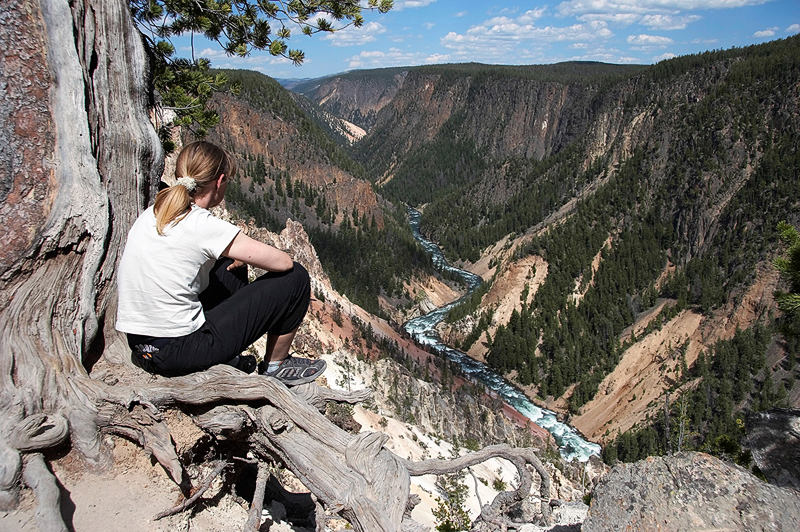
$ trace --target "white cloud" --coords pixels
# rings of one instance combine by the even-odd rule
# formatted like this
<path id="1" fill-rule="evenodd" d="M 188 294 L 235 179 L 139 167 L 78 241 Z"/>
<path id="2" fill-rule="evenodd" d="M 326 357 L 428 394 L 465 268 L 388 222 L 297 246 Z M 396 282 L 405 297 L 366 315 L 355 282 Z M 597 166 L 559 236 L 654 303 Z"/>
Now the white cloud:
<path id="1" fill-rule="evenodd" d="M 426 54 L 418 52 L 405 52 L 396 48 L 391 48 L 386 51 L 363 51 L 359 54 L 351 57 L 347 59 L 349 68 L 379 68 L 395 66 L 410 66 L 422 64 L 426 62 Z"/>
<path id="2" fill-rule="evenodd" d="M 607 14 L 593 13 L 577 16 L 578 20 L 586 22 L 601 21 L 624 27 L 637 22 L 641 19 L 641 15 L 633 13 L 611 13 Z"/>
<path id="3" fill-rule="evenodd" d="M 377 36 L 386 33 L 386 28 L 381 24 L 377 22 L 370 22 L 359 28 L 351 26 L 332 33 L 327 33 L 319 39 L 328 41 L 335 46 L 356 46 L 375 41 Z"/>
<path id="4" fill-rule="evenodd" d="M 630 12 L 632 13 L 589 13 L 577 16 L 578 20 L 586 22 L 593 21 L 602 21 L 619 26 L 624 27 L 637 23 L 652 29 L 661 30 L 678 30 L 685 29 L 689 23 L 695 22 L 703 18 L 698 15 L 686 15 L 680 16 L 673 14 L 644 14 Z"/>
<path id="5" fill-rule="evenodd" d="M 774 36 L 776 32 L 779 28 L 778 27 L 774 27 L 772 28 L 768 28 L 764 30 L 758 31 L 753 34 L 753 37 L 759 38 L 763 38 L 770 37 Z"/>
<path id="6" fill-rule="evenodd" d="M 627 40 L 628 44 L 643 46 L 663 46 L 674 43 L 673 39 L 666 37 L 643 34 L 638 35 L 628 35 Z"/>
<path id="7" fill-rule="evenodd" d="M 692 44 L 716 44 L 720 41 L 717 39 L 708 39 L 696 38 L 691 41 Z"/>
<path id="8" fill-rule="evenodd" d="M 416 8 L 425 7 L 435 2 L 437 0 L 395 0 L 393 3 L 392 11 L 401 11 L 408 8 Z"/>
<path id="9" fill-rule="evenodd" d="M 524 57 L 533 58 L 542 58 L 539 48 L 548 46 L 555 42 L 576 42 L 585 43 L 611 38 L 613 34 L 604 21 L 596 20 L 564 27 L 547 26 L 543 27 L 536 26 L 535 22 L 544 14 L 546 8 L 538 8 L 526 12 L 516 17 L 499 16 L 489 19 L 478 25 L 473 26 L 464 33 L 450 32 L 440 40 L 441 45 L 457 54 L 466 56 L 473 54 L 483 58 L 489 55 L 499 62 L 508 62 L 508 55 L 504 58 L 498 54 L 508 54 L 518 61 Z"/>
<path id="10" fill-rule="evenodd" d="M 424 28 L 429 30 L 433 28 L 436 24 L 431 22 L 422 23 Z"/>
<path id="11" fill-rule="evenodd" d="M 619 64 L 643 63 L 640 58 L 633 57 L 622 55 L 618 49 L 614 48 L 594 47 L 581 55 L 576 55 L 571 57 L 567 57 L 558 60 L 569 61 L 598 61 Z"/>
<path id="12" fill-rule="evenodd" d="M 518 22 L 523 23 L 533 23 L 544 15 L 547 9 L 546 5 L 545 7 L 537 8 L 533 10 L 528 10 L 517 19 Z"/>
<path id="13" fill-rule="evenodd" d="M 452 16 L 456 18 L 460 18 L 465 16 L 469 13 L 466 11 L 460 11 L 462 12 L 457 12 L 452 15 Z"/>
<path id="14" fill-rule="evenodd" d="M 584 49 L 588 48 L 588 45 L 585 43 L 578 43 L 576 42 L 569 46 L 569 48 L 574 49 Z"/>
<path id="15" fill-rule="evenodd" d="M 718 9 L 724 9 L 764 4 L 771 0 L 568 0 L 558 5 L 557 10 L 563 16 L 569 16 L 583 14 L 638 13 L 643 14 L 674 14 L 678 11 L 684 11 Z"/>
<path id="16" fill-rule="evenodd" d="M 654 62 L 658 62 L 663 60 L 670 59 L 676 57 L 676 54 L 667 52 L 658 56 L 656 56 L 652 58 Z"/>
<path id="17" fill-rule="evenodd" d="M 440 54 L 436 53 L 429 56 L 425 58 L 425 63 L 430 64 L 438 64 L 450 62 L 452 59 L 449 54 Z"/>
<path id="18" fill-rule="evenodd" d="M 643 16 L 640 23 L 648 28 L 667 31 L 672 30 L 681 30 L 686 28 L 688 24 L 700 20 L 702 17 L 698 15 L 691 15 L 679 16 L 655 14 L 652 14 Z"/>
<path id="19" fill-rule="evenodd" d="M 788 27 L 784 30 L 788 33 L 796 33 L 800 32 L 800 24 L 793 24 Z"/>

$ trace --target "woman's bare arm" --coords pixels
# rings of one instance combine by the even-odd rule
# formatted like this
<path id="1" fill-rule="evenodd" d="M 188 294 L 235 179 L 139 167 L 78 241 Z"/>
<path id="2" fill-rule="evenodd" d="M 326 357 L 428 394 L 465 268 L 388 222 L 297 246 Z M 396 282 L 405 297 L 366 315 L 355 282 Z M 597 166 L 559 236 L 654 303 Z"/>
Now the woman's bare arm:
<path id="1" fill-rule="evenodd" d="M 267 271 L 276 272 L 289 271 L 293 266 L 293 262 L 291 258 L 288 254 L 269 245 L 258 241 L 251 238 L 241 232 L 239 232 L 222 254 L 232 259 L 244 262 L 250 265 Z"/>

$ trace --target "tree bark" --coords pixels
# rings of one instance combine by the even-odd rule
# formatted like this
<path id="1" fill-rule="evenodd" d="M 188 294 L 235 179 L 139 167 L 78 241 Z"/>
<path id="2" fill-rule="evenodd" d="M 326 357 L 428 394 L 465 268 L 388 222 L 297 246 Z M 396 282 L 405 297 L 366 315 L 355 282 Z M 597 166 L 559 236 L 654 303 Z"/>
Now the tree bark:
<path id="1" fill-rule="evenodd" d="M 0 507 L 9 508 L 16 504 L 22 460 L 18 452 L 36 443 L 19 431 L 13 442 L 8 437 L 14 427 L 50 416 L 54 426 L 68 426 L 71 442 L 94 467 L 106 467 L 110 459 L 102 447 L 96 424 L 96 406 L 103 387 L 91 382 L 84 364 L 93 350 L 100 353 L 113 337 L 114 270 L 127 231 L 150 195 L 146 192 L 164 164 L 159 141 L 147 117 L 151 91 L 148 85 L 148 60 L 124 2 L 115 0 L 44 0 L 14 1 L 0 13 L 0 45 L 3 50 L 1 74 L 6 93 L 0 108 L 0 194 L 3 223 L 0 229 L 0 321 L 5 327 L 0 343 L 0 455 L 4 456 L 0 476 Z"/>

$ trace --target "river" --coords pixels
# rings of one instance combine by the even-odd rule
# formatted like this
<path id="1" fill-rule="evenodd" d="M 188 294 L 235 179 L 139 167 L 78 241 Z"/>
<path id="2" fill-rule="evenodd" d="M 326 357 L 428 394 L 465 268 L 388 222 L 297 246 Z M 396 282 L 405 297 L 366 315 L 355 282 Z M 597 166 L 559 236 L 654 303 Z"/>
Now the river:
<path id="1" fill-rule="evenodd" d="M 431 347 L 451 360 L 459 364 L 465 374 L 476 381 L 483 384 L 520 413 L 552 434 L 564 459 L 568 461 L 574 459 L 584 462 L 592 455 L 599 455 L 602 447 L 584 439 L 573 427 L 559 421 L 555 413 L 536 406 L 520 391 L 484 364 L 471 358 L 464 353 L 443 344 L 435 328 L 445 317 L 450 308 L 458 304 L 459 300 L 409 321 L 404 326 L 405 330 L 423 344 Z M 461 276 L 468 287 L 467 296 L 481 284 L 481 277 L 448 264 L 438 246 L 422 236 L 419 229 L 421 213 L 409 207 L 409 220 L 415 238 L 432 256 L 434 265 L 441 270 L 452 272 Z"/>

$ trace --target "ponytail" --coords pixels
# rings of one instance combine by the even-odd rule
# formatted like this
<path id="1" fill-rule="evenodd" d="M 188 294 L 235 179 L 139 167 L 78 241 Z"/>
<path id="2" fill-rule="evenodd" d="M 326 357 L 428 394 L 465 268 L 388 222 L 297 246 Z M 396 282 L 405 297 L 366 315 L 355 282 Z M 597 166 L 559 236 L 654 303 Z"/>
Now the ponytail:
<path id="1" fill-rule="evenodd" d="M 223 174 L 231 178 L 235 175 L 237 169 L 236 162 L 228 152 L 213 144 L 203 141 L 198 141 L 187 145 L 177 157 L 175 174 L 178 184 L 158 192 L 154 207 L 157 222 L 156 226 L 159 234 L 163 235 L 164 228 L 171 223 L 177 223 L 188 214 L 194 194 L 212 185 Z"/>
<path id="2" fill-rule="evenodd" d="M 173 222 L 177 223 L 188 214 L 191 201 L 188 190 L 184 186 L 176 185 L 162 190 L 157 194 L 154 206 L 154 212 L 156 216 L 156 227 L 159 235 L 163 235 L 164 228 Z"/>

